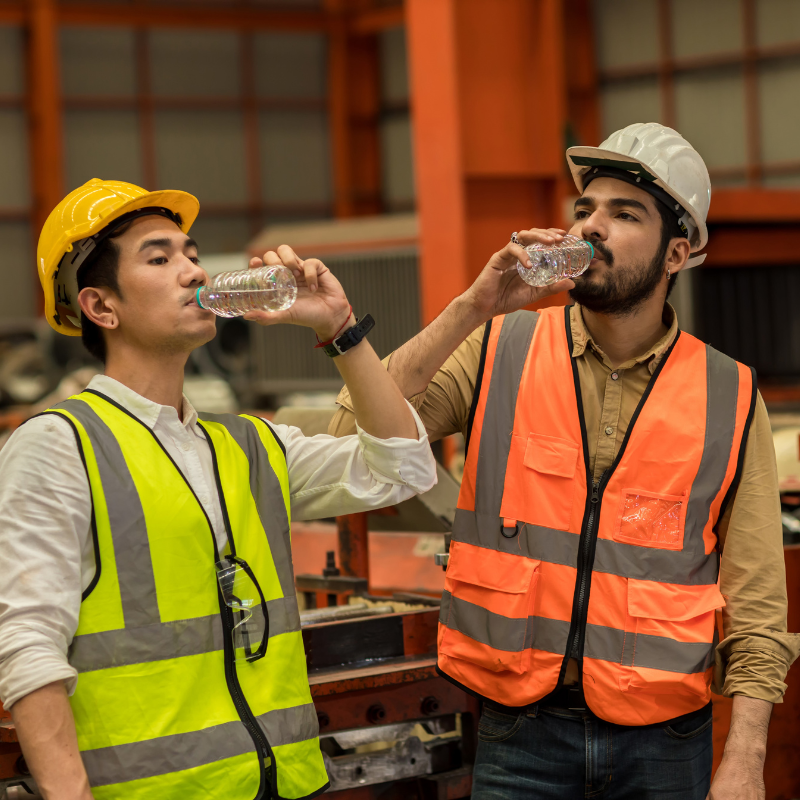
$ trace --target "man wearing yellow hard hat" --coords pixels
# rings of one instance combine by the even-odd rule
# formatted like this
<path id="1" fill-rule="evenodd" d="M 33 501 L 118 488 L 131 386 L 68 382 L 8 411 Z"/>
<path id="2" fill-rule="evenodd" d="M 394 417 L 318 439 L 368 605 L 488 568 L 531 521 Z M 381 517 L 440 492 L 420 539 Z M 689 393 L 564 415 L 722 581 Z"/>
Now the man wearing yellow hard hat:
<path id="1" fill-rule="evenodd" d="M 319 260 L 300 260 L 287 245 L 266 254 L 262 262 L 294 270 L 299 296 L 289 311 L 251 312 L 245 317 L 263 325 L 288 322 L 312 328 L 323 343 L 334 341 L 333 358 L 353 397 L 361 425 L 356 436 L 305 438 L 299 430 L 251 416 L 198 414 L 182 394 L 184 364 L 192 350 L 214 338 L 216 317 L 195 302 L 196 290 L 208 281 L 189 231 L 200 209 L 195 197 L 180 191 L 150 192 L 123 182 L 92 180 L 63 199 L 42 229 L 37 256 L 48 323 L 60 333 L 79 336 L 106 367 L 83 392 L 29 421 L 14 433 L 0 455 L 0 570 L 0 697 L 13 716 L 26 761 L 44 797 L 77 799 L 308 798 L 325 791 L 328 781 L 319 747 L 317 719 L 309 690 L 291 560 L 289 519 L 315 519 L 395 504 L 435 484 L 435 467 L 424 429 L 366 341 L 340 284 Z"/>

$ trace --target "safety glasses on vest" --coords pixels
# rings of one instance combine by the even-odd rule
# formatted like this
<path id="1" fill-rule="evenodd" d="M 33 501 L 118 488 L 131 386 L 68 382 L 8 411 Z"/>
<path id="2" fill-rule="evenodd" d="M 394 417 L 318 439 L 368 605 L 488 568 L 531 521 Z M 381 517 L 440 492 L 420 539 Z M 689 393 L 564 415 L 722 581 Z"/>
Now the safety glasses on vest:
<path id="1" fill-rule="evenodd" d="M 262 591 L 252 570 L 246 562 L 242 559 L 229 555 L 216 563 L 217 580 L 226 606 L 231 610 L 233 617 L 232 637 L 235 661 L 253 662 L 265 657 L 269 635 L 269 621 L 266 602 Z"/>

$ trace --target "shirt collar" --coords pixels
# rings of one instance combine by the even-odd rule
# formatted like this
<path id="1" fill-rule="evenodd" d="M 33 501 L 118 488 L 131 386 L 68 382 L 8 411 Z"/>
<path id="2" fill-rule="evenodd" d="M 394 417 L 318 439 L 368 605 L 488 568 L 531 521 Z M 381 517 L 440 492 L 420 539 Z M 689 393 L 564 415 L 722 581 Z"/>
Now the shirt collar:
<path id="1" fill-rule="evenodd" d="M 622 369 L 627 369 L 639 363 L 646 363 L 651 374 L 655 371 L 656 367 L 676 338 L 678 331 L 678 324 L 677 315 L 673 307 L 667 302 L 664 307 L 663 322 L 668 328 L 667 333 L 643 354 L 632 359 L 617 368 Z M 572 357 L 577 358 L 583 355 L 589 346 L 609 368 L 613 368 L 606 355 L 594 341 L 584 321 L 581 306 L 576 303 L 570 308 L 570 320 L 573 343 Z"/>
<path id="2" fill-rule="evenodd" d="M 122 383 L 105 375 L 100 374 L 93 377 L 87 387 L 103 394 L 120 405 L 135 416 L 149 428 L 153 429 L 159 420 L 180 425 L 188 430 L 197 422 L 197 413 L 185 395 L 182 396 L 182 423 L 175 408 L 158 404 L 140 395 Z"/>

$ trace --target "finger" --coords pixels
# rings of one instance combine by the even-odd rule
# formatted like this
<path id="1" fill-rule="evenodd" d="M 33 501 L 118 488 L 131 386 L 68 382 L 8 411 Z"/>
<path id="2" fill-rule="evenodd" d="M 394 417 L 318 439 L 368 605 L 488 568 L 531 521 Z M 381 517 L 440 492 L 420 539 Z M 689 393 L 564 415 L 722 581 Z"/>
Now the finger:
<path id="1" fill-rule="evenodd" d="M 524 245 L 528 245 L 536 243 L 549 244 L 556 244 L 556 237 L 560 234 L 556 234 L 544 229 L 532 229 L 521 231 L 517 233 L 517 240 Z"/>
<path id="2" fill-rule="evenodd" d="M 257 257 L 252 257 L 249 262 L 249 269 L 256 269 L 261 267 L 265 264 L 262 259 Z"/>
<path id="3" fill-rule="evenodd" d="M 291 247 L 284 244 L 277 247 L 277 252 L 281 259 L 284 265 L 293 270 L 301 268 L 302 261 Z"/>
<path id="4" fill-rule="evenodd" d="M 509 242 L 501 253 L 501 257 L 505 260 L 513 261 L 514 260 L 518 261 L 527 267 L 531 267 L 532 265 L 528 254 L 523 246 L 510 242 Z"/>
<path id="5" fill-rule="evenodd" d="M 541 298 L 562 292 L 569 291 L 575 286 L 574 281 L 570 279 L 565 279 L 545 287 L 543 287 L 543 292 Z"/>
<path id="6" fill-rule="evenodd" d="M 269 251 L 263 256 L 263 261 L 264 265 L 269 266 L 277 266 L 283 263 L 278 255 L 275 251 Z"/>
<path id="7" fill-rule="evenodd" d="M 289 310 L 271 312 L 260 310 L 250 311 L 243 315 L 243 319 L 255 322 L 260 325 L 267 326 L 290 322 L 291 319 Z"/>
<path id="8" fill-rule="evenodd" d="M 308 259 L 303 262 L 304 277 L 307 285 L 311 292 L 316 291 L 318 283 L 318 278 L 322 262 L 317 259 Z"/>

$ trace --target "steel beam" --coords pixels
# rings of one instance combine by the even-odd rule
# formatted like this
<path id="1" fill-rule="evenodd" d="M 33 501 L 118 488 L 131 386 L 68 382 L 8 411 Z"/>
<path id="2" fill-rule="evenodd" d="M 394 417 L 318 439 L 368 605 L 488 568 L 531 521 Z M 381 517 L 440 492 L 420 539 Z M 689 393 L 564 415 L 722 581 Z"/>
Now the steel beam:
<path id="1" fill-rule="evenodd" d="M 328 17 L 322 13 L 260 9 L 250 4 L 239 3 L 212 5 L 198 3 L 181 7 L 146 1 L 129 4 L 113 4 L 105 2 L 81 2 L 60 5 L 58 14 L 60 23 L 71 25 L 121 26 L 150 28 L 167 27 L 180 27 L 253 30 L 321 31 L 328 30 Z"/>
<path id="2" fill-rule="evenodd" d="M 406 0 L 407 34 L 411 95 L 414 99 L 412 123 L 418 210 L 420 217 L 420 280 L 423 323 L 428 323 L 457 295 L 468 287 L 466 228 L 466 205 L 462 151 L 463 136 L 459 90 L 459 57 L 456 0 Z"/>
<path id="3" fill-rule="evenodd" d="M 452 298 L 469 287 L 492 253 L 501 248 L 515 229 L 563 224 L 563 199 L 570 190 L 564 163 L 565 133 L 567 126 L 567 86 L 565 64 L 565 9 L 561 0 L 407 0 L 407 22 L 413 107 L 414 144 L 421 237 L 421 278 L 423 321 L 430 322 Z"/>
<path id="4" fill-rule="evenodd" d="M 29 0 L 28 37 L 29 83 L 28 99 L 32 188 L 32 230 L 35 240 L 49 214 L 64 196 L 64 184 L 63 129 L 59 63 L 58 18 L 55 0 Z M 37 282 L 36 295 L 41 306 L 43 300 Z"/>

